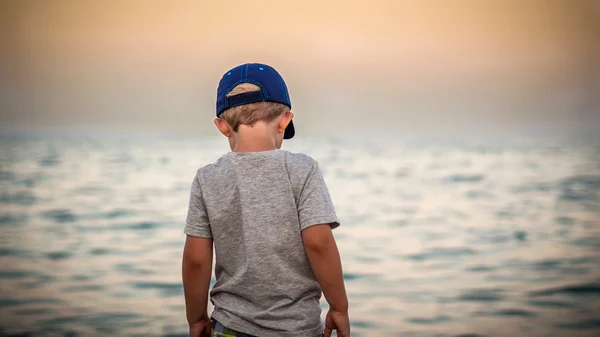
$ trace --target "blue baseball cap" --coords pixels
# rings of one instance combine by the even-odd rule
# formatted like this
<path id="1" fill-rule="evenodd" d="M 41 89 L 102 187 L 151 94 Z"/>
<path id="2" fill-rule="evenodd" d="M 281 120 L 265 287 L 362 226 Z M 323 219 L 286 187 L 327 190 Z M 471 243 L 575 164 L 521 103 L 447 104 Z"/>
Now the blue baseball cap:
<path id="1" fill-rule="evenodd" d="M 291 109 L 291 102 L 286 84 L 280 74 L 272 67 L 265 64 L 253 63 L 247 63 L 236 67 L 225 73 L 219 83 L 217 91 L 216 114 L 217 117 L 225 110 L 236 106 L 259 102 L 274 102 L 283 104 L 287 106 Z M 227 94 L 235 87 L 242 83 L 250 83 L 259 86 L 261 90 L 227 97 Z M 284 139 L 291 139 L 295 134 L 295 129 L 291 120 L 284 132 Z"/>

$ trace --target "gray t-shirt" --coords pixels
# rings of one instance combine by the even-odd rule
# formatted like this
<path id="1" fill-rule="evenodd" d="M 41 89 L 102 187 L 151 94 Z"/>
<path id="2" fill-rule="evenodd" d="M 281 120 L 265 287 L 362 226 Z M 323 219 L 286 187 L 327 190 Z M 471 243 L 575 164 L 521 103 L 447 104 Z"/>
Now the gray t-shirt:
<path id="1" fill-rule="evenodd" d="M 335 229 L 339 224 L 329 193 L 316 161 L 304 154 L 296 154 L 283 150 L 243 153 L 231 152 L 226 154 L 214 163 L 199 169 L 193 182 L 185 231 L 187 235 L 213 239 L 216 255 L 215 275 L 217 280 L 210 293 L 214 309 L 212 317 L 228 328 L 251 335 L 269 337 L 311 337 L 318 336 L 323 332 L 320 303 L 321 290 L 312 271 L 302 243 L 301 231 L 313 225 L 328 224 Z"/>

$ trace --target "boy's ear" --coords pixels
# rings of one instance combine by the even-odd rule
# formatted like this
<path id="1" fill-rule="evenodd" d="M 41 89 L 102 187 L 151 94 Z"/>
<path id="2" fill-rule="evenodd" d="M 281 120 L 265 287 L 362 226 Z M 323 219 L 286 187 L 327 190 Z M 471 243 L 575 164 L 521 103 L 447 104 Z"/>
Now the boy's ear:
<path id="1" fill-rule="evenodd" d="M 293 119 L 294 115 L 292 112 L 288 112 L 284 114 L 283 115 L 280 121 L 279 130 L 278 128 L 279 133 L 283 133 L 292 119 Z"/>
<path id="2" fill-rule="evenodd" d="M 232 132 L 231 128 L 229 125 L 225 120 L 219 118 L 215 118 L 214 122 L 218 130 L 225 136 L 229 138 L 230 136 L 231 138 Z"/>

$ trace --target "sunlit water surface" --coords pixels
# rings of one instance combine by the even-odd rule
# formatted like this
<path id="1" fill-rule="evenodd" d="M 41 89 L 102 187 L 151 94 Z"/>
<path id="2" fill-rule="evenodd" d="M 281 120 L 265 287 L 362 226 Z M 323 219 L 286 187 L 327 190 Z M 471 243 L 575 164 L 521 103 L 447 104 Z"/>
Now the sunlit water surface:
<path id="1" fill-rule="evenodd" d="M 600 336 L 600 142 L 597 137 L 463 137 L 430 138 L 363 135 L 350 140 L 339 138 L 299 138 L 285 143 L 289 151 L 304 152 L 319 160 L 343 226 L 335 231 L 342 256 L 354 336 L 550 336 Z M 180 274 L 183 228 L 191 182 L 197 168 L 218 158 L 227 148 L 224 139 L 160 137 L 4 135 L 0 147 L 0 335 L 71 336 L 185 336 L 187 331 Z"/>

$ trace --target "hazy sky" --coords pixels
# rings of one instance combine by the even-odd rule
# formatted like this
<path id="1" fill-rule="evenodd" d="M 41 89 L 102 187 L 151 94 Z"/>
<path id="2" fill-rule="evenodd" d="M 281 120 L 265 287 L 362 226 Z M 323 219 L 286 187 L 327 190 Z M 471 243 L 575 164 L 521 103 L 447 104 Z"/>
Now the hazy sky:
<path id="1" fill-rule="evenodd" d="M 212 126 L 217 81 L 228 68 L 244 62 L 267 62 L 278 68 L 288 83 L 299 131 L 316 132 L 330 130 L 333 125 L 362 130 L 429 130 L 461 126 L 503 129 L 526 125 L 574 127 L 600 122 L 600 1 L 590 0 L 467 0 L 313 1 L 121 1 L 4 0 L 0 2 L 0 122 L 5 129 L 64 127 L 70 129 L 93 128 L 204 132 Z"/>

